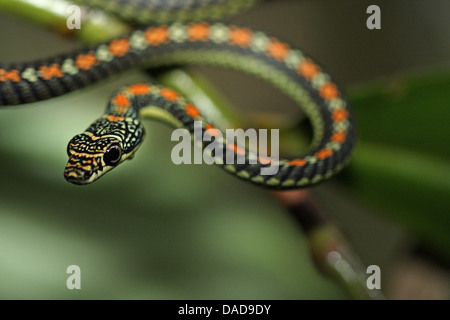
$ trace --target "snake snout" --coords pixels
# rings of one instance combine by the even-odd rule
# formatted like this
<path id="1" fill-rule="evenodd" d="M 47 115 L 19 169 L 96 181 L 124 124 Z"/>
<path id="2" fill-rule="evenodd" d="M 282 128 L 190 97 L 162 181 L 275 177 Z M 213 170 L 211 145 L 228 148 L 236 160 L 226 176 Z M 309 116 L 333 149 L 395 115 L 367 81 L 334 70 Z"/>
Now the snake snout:
<path id="1" fill-rule="evenodd" d="M 79 168 L 70 167 L 66 167 L 64 171 L 64 176 L 67 181 L 77 185 L 85 185 L 90 183 L 91 181 L 91 173 L 86 171 Z"/>

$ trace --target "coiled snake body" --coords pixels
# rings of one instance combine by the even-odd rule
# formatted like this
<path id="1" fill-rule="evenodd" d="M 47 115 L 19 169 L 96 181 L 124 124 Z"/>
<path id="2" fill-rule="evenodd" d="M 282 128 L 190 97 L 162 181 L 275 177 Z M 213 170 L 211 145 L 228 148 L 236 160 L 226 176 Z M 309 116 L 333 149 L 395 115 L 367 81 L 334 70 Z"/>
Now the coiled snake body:
<path id="1" fill-rule="evenodd" d="M 0 105 L 21 104 L 50 98 L 70 92 L 93 83 L 110 75 L 132 67 L 155 67 L 186 64 L 200 64 L 225 67 L 252 74 L 270 82 L 295 101 L 308 115 L 314 131 L 312 144 L 307 154 L 295 159 L 269 160 L 223 139 L 219 141 L 224 151 L 229 150 L 238 155 L 245 154 L 246 160 L 256 159 L 256 163 L 226 164 L 223 158 L 216 162 L 229 172 L 239 177 L 263 186 L 282 189 L 305 187 L 323 181 L 339 171 L 349 159 L 355 140 L 355 132 L 351 110 L 338 87 L 330 78 L 313 60 L 283 41 L 256 30 L 223 22 L 185 21 L 190 15 L 194 18 L 204 17 L 201 11 L 222 13 L 231 2 L 235 12 L 258 1 L 211 0 L 207 1 L 185 1 L 190 8 L 173 8 L 160 19 L 168 19 L 173 15 L 179 21 L 138 28 L 128 34 L 99 45 L 39 61 L 20 63 L 0 63 Z M 194 121 L 201 121 L 203 131 L 213 137 L 216 129 L 196 108 L 173 90 L 149 84 L 140 83 L 130 85 L 115 92 L 110 99 L 104 115 L 96 121 L 83 133 L 76 136 L 69 142 L 68 149 L 69 160 L 64 172 L 65 179 L 76 184 L 89 184 L 133 155 L 141 143 L 144 135 L 144 130 L 139 117 L 152 117 L 188 129 L 193 135 Z M 277 174 L 265 176 L 260 174 L 260 169 L 273 164 L 274 160 L 279 167 Z M 148 1 L 159 9 L 177 1 Z M 122 1 L 111 1 L 119 8 Z"/>

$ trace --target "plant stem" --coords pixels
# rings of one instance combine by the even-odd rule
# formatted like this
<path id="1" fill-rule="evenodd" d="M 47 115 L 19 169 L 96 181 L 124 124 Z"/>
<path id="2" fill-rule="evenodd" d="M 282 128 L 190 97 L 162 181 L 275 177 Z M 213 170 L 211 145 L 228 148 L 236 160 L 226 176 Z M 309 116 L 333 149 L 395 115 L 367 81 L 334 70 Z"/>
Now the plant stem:
<path id="1" fill-rule="evenodd" d="M 338 282 L 347 292 L 352 298 L 361 300 L 374 300 L 385 299 L 380 290 L 370 290 L 367 285 L 366 269 L 359 258 L 341 232 L 330 220 L 322 209 L 317 205 L 308 189 L 303 190 L 285 191 L 283 192 L 277 191 L 272 194 L 285 206 L 303 230 L 308 240 L 313 261 L 318 269 L 324 274 Z"/>
<path id="2" fill-rule="evenodd" d="M 72 3 L 64 0 L 0 0 L 0 10 L 12 14 L 22 17 L 39 25 L 43 26 L 67 37 L 73 37 L 77 40 L 85 44 L 92 44 L 108 40 L 116 36 L 127 32 L 130 28 L 129 26 L 111 15 L 106 14 L 99 10 L 94 10 L 80 5 L 81 13 L 81 22 L 80 29 L 69 29 L 67 25 L 68 18 L 72 15 L 72 11 L 68 10 Z"/>

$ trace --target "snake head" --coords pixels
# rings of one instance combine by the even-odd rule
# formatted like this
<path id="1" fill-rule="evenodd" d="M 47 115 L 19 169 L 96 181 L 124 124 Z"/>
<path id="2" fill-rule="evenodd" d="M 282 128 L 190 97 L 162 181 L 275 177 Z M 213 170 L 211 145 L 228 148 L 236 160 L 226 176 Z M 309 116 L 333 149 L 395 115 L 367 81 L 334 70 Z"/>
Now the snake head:
<path id="1" fill-rule="evenodd" d="M 127 159 L 131 159 L 138 148 L 144 134 L 144 130 L 140 123 L 136 126 L 131 127 L 126 124 L 106 124 L 104 119 L 100 119 L 89 127 L 84 133 L 77 135 L 70 140 L 67 149 L 69 159 L 64 171 L 64 176 L 67 181 L 79 185 L 83 185 L 90 184 Z"/>

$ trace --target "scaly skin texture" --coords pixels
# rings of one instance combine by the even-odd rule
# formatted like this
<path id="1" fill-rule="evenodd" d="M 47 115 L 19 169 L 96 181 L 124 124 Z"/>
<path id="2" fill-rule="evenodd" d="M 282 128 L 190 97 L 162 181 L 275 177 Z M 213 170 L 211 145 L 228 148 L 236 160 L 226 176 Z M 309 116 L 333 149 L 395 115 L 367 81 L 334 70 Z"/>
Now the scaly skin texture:
<path id="1" fill-rule="evenodd" d="M 246 159 L 257 159 L 257 163 L 227 164 L 217 161 L 225 170 L 241 178 L 266 187 L 282 189 L 305 187 L 321 182 L 338 172 L 348 160 L 355 142 L 355 132 L 352 114 L 348 105 L 337 86 L 321 68 L 299 50 L 280 40 L 253 29 L 219 22 L 177 22 L 138 29 L 126 35 L 94 47 L 36 62 L 0 64 L 0 104 L 20 104 L 51 98 L 91 84 L 112 74 L 137 66 L 153 67 L 177 64 L 203 64 L 230 68 L 255 75 L 270 82 L 289 96 L 302 108 L 309 118 L 314 130 L 313 142 L 309 151 L 300 158 L 272 160 L 262 157 L 225 140 L 221 141 L 223 150 L 231 150 L 237 155 L 245 155 Z M 113 95 L 103 116 L 80 135 L 73 138 L 68 147 L 69 160 L 65 172 L 66 180 L 78 184 L 87 184 L 95 180 L 133 155 L 142 141 L 144 130 L 139 118 L 148 108 L 158 108 L 169 114 L 164 120 L 171 119 L 170 123 L 178 122 L 193 134 L 193 121 L 202 121 L 202 130 L 214 129 L 210 119 L 205 119 L 196 108 L 170 89 L 140 84 L 136 84 L 121 90 Z M 275 164 L 280 167 L 275 175 L 264 176 L 260 174 L 262 167 Z"/>

